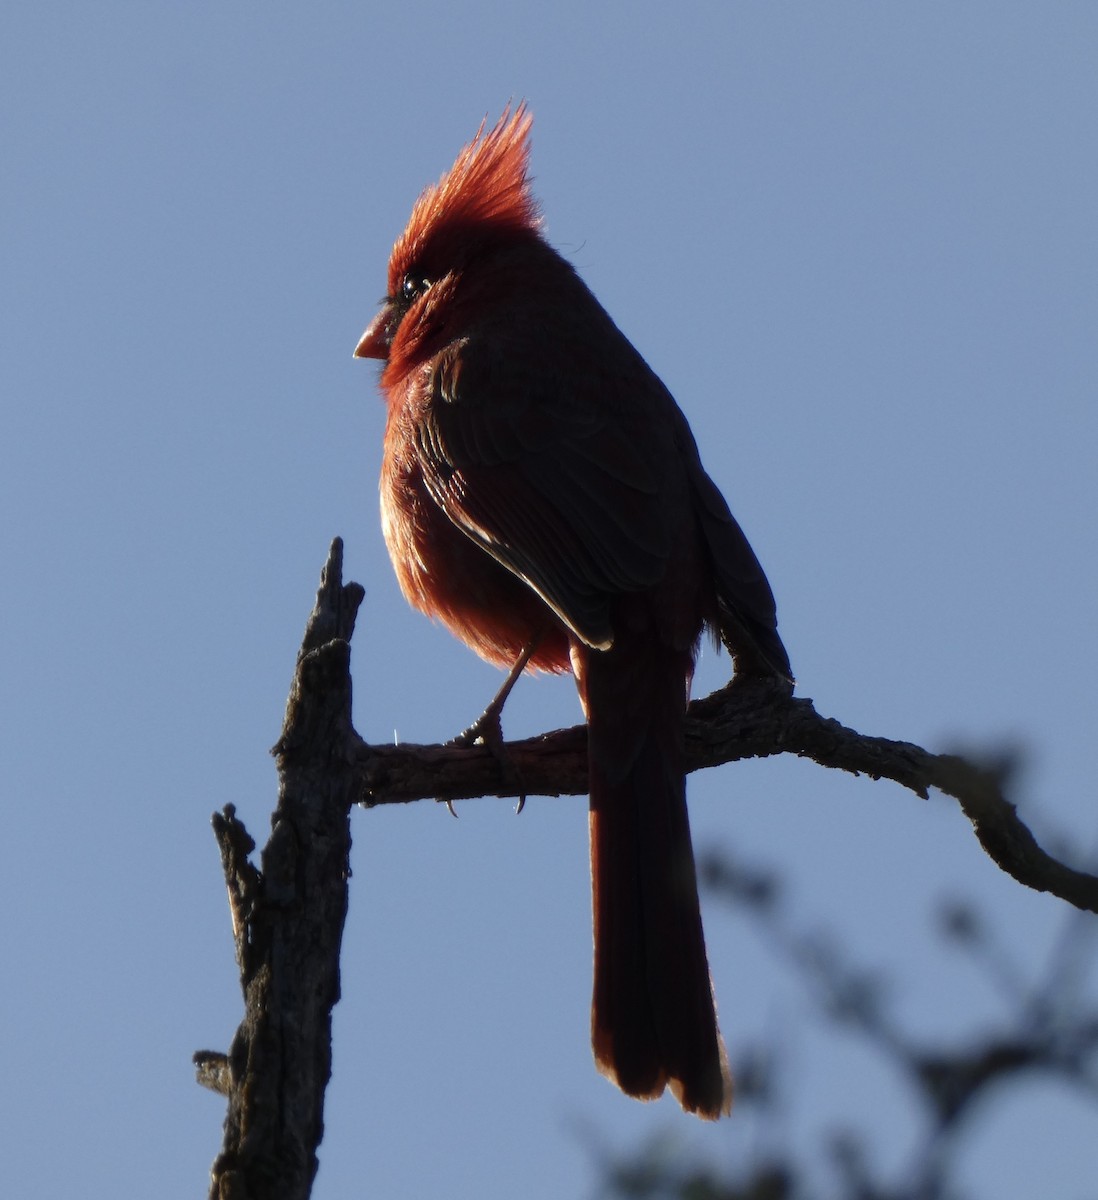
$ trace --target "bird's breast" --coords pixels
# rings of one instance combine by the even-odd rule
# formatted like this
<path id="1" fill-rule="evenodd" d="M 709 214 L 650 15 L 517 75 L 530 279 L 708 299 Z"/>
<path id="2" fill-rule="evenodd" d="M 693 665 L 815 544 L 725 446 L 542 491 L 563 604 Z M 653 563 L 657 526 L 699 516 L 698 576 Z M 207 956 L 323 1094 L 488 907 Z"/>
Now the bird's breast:
<path id="1" fill-rule="evenodd" d="M 532 667 L 555 672 L 570 670 L 567 635 L 560 621 L 525 582 L 509 571 L 451 521 L 429 493 L 413 449 L 399 433 L 387 438 L 380 483 L 381 520 L 384 537 L 402 593 L 415 608 L 441 623 L 486 661 L 509 668 L 533 638 L 540 636 L 539 647 L 531 659 Z"/>

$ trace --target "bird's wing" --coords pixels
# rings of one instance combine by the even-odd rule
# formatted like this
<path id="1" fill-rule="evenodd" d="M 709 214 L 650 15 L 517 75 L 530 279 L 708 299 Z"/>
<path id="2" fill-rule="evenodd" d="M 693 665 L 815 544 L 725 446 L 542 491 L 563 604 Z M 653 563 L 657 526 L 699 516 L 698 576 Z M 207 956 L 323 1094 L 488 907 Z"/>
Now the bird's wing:
<path id="1" fill-rule="evenodd" d="M 643 412 L 632 425 L 617 418 L 599 387 L 620 391 L 620 380 L 599 380 L 597 371 L 581 376 L 558 363 L 539 373 L 522 354 L 499 355 L 471 340 L 450 348 L 434 363 L 430 396 L 416 428 L 416 444 L 425 482 L 435 502 L 463 532 L 536 591 L 578 637 L 595 648 L 606 649 L 612 642 L 609 597 L 650 587 L 664 575 L 674 529 L 665 507 L 658 459 L 645 439 Z"/>
<path id="2" fill-rule="evenodd" d="M 775 599 L 764 570 L 720 490 L 704 470 L 694 437 L 684 416 L 676 407 L 675 414 L 676 441 L 689 475 L 694 507 L 711 563 L 717 598 L 720 633 L 728 649 L 737 658 L 737 668 L 793 679 L 787 653 L 778 634 Z"/>

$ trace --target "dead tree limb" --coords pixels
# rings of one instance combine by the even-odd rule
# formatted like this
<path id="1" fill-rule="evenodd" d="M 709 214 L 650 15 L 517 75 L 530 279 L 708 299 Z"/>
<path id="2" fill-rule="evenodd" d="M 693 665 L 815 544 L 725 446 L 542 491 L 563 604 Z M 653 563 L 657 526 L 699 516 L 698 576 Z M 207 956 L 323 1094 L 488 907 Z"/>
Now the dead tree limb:
<path id="1" fill-rule="evenodd" d="M 331 1011 L 339 996 L 339 953 L 347 905 L 351 807 L 434 799 L 587 793 L 586 732 L 583 725 L 505 744 L 507 769 L 488 749 L 432 745 L 369 746 L 351 727 L 350 641 L 363 589 L 342 583 L 342 542 L 332 544 L 297 663 L 281 737 L 274 749 L 279 768 L 279 799 L 259 869 L 249 860 L 255 845 L 230 804 L 212 819 L 222 855 L 246 1012 L 227 1055 L 204 1050 L 195 1056 L 199 1082 L 229 1097 L 223 1146 L 212 1168 L 212 1200 L 303 1200 L 310 1194 L 322 1132 L 323 1095 L 331 1069 Z M 1098 878 L 1061 863 L 1042 850 L 1003 792 L 1003 772 L 951 755 L 936 755 L 910 743 L 865 736 L 817 713 L 811 701 L 756 681 L 735 682 L 690 706 L 687 730 L 689 770 L 786 753 L 874 779 L 888 778 L 926 798 L 933 787 L 957 799 L 988 855 L 1016 880 L 1035 890 L 1049 892 L 1084 910 L 1098 913 Z"/>
<path id="2" fill-rule="evenodd" d="M 792 697 L 781 688 L 750 680 L 736 682 L 690 705 L 687 726 L 688 769 L 692 771 L 744 759 L 791 754 L 858 775 L 895 781 L 925 799 L 933 787 L 957 800 L 988 856 L 1017 881 L 1037 891 L 1046 891 L 1086 911 L 1098 912 L 1098 878 L 1059 862 L 1043 850 L 1004 793 L 1005 771 L 951 754 L 933 754 L 914 744 L 864 735 L 816 712 L 812 700 Z M 487 749 L 411 744 L 371 746 L 359 740 L 354 758 L 360 786 L 359 801 L 368 806 L 433 798 L 451 800 L 492 795 L 504 796 L 586 794 L 586 727 L 578 726 L 506 744 L 507 771 Z"/>
<path id="3" fill-rule="evenodd" d="M 229 895 L 245 1013 L 227 1056 L 205 1051 L 195 1056 L 200 1081 L 229 1096 L 222 1148 L 213 1166 L 210 1196 L 215 1200 L 303 1200 L 309 1195 L 318 1164 L 316 1152 L 323 1133 L 323 1096 L 331 1071 L 331 1011 L 339 997 L 339 955 L 347 904 L 350 839 L 349 813 L 359 787 L 344 750 L 352 743 L 349 641 L 364 591 L 356 584 L 342 585 L 342 543 L 333 544 L 298 658 L 281 737 L 275 747 L 280 779 L 279 798 L 258 870 L 248 858 L 255 845 L 230 806 L 213 817 Z"/>

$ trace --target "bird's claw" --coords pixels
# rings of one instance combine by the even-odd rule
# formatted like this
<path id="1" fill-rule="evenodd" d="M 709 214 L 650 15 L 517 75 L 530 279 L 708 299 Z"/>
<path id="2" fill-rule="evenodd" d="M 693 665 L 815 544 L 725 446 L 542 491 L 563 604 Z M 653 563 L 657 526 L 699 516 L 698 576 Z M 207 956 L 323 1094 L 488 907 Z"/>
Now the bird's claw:
<path id="1" fill-rule="evenodd" d="M 502 706 L 493 701 L 473 723 L 460 733 L 444 744 L 450 747 L 470 748 L 481 741 L 494 755 L 504 744 L 501 720 L 501 712 Z"/>
<path id="2" fill-rule="evenodd" d="M 509 694 L 528 663 L 541 639 L 544 629 L 540 629 L 524 648 L 513 665 L 503 685 L 478 719 L 458 735 L 444 744 L 453 747 L 469 748 L 479 742 L 483 744 L 500 765 L 501 774 L 507 783 L 514 784 L 519 798 L 515 814 L 521 813 L 525 805 L 526 795 L 520 773 L 514 765 L 506 751 L 501 722 L 502 711 Z M 452 813 L 452 805 L 447 801 Z"/>
<path id="3" fill-rule="evenodd" d="M 515 811 L 517 815 L 523 811 L 527 799 L 521 776 L 506 748 L 502 729 L 501 716 L 502 705 L 498 696 L 486 709 L 483 714 L 466 729 L 444 744 L 451 747 L 470 748 L 479 743 L 486 748 L 499 765 L 505 783 L 515 786 L 518 793 L 518 801 Z M 455 816 L 451 801 L 447 800 L 447 805 Z"/>

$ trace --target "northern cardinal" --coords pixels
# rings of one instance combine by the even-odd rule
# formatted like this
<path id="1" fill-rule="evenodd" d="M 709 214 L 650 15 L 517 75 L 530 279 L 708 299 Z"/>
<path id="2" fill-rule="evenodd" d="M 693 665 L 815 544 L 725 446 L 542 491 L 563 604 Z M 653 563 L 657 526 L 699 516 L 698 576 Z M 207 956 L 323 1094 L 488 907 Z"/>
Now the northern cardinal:
<path id="1" fill-rule="evenodd" d="M 723 498 L 703 469 L 692 433 L 676 402 L 564 258 L 547 243 L 527 176 L 531 117 L 523 104 L 474 137 L 439 183 L 424 190 L 388 259 L 388 295 L 353 353 L 385 361 L 380 386 L 388 407 L 380 485 L 382 529 L 401 588 L 412 605 L 443 624 L 488 662 L 511 667 L 527 652 L 531 669 L 573 673 L 588 724 L 591 858 L 594 932 L 593 1049 L 598 1068 L 629 1095 L 652 1100 L 668 1086 L 684 1109 L 713 1120 L 731 1109 L 732 1083 L 716 1014 L 704 942 L 685 797 L 684 714 L 702 628 L 719 635 L 735 659 L 736 672 L 792 682 L 788 657 L 776 630 L 775 604 L 767 578 Z"/>

